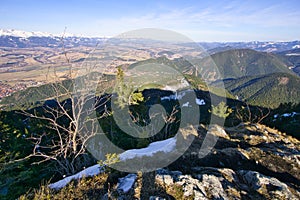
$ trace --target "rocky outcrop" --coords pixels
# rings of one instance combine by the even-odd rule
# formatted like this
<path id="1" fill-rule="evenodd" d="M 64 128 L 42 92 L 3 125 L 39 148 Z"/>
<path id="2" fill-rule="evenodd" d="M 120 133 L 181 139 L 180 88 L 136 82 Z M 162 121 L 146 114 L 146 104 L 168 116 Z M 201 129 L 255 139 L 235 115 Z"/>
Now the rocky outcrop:
<path id="1" fill-rule="evenodd" d="M 207 133 L 207 129 L 202 126 L 199 136 L 194 141 L 186 153 L 168 168 L 182 171 L 182 174 L 174 176 L 173 172 L 162 174 L 160 170 L 156 177 L 157 181 L 166 185 L 175 184 L 182 186 L 185 196 L 192 196 L 197 199 L 242 199 L 246 198 L 265 199 L 300 199 L 300 142 L 296 139 L 283 133 L 260 124 L 241 124 L 240 126 L 228 128 L 223 128 L 217 125 L 211 126 L 209 133 L 218 137 L 217 143 L 208 154 L 204 158 L 201 154 L 200 148 Z"/>
<path id="2" fill-rule="evenodd" d="M 218 125 L 213 125 L 206 129 L 203 125 L 199 133 L 186 153 L 174 163 L 165 169 L 158 169 L 152 178 L 145 176 L 138 178 L 136 182 L 144 189 L 139 189 L 136 183 L 134 187 L 133 181 L 130 188 L 126 187 L 126 191 L 134 191 L 133 196 L 129 198 L 123 195 L 124 192 L 119 193 L 123 199 L 131 199 L 136 196 L 138 190 L 141 195 L 136 199 L 149 199 L 153 200 L 176 199 L 187 199 L 208 200 L 212 199 L 221 200 L 256 199 L 300 199 L 300 142 L 296 139 L 286 135 L 278 131 L 259 124 L 243 124 L 237 127 L 225 128 Z M 201 153 L 201 147 L 205 134 L 211 134 L 218 139 L 216 144 L 204 158 Z M 133 174 L 129 174 L 130 177 L 137 177 Z M 156 186 L 151 183 L 155 182 Z"/>
<path id="3" fill-rule="evenodd" d="M 268 197 L 266 198 L 277 199 L 277 198 L 284 199 L 295 199 L 299 198 L 300 193 L 298 191 L 294 194 L 292 193 L 290 188 L 284 183 L 280 182 L 278 179 L 266 176 L 254 171 L 246 171 L 242 170 L 238 173 L 242 176 L 243 180 L 247 185 L 250 190 L 252 190 L 256 191 L 262 195 Z"/>
<path id="4" fill-rule="evenodd" d="M 166 171 L 157 171 L 156 180 L 159 184 L 170 187 L 177 185 L 182 187 L 185 197 L 190 197 L 201 200 L 212 199 L 223 199 L 225 200 L 234 199 L 296 199 L 300 198 L 300 193 L 297 191 L 291 188 L 286 184 L 273 177 L 266 176 L 255 171 L 245 170 L 233 171 L 232 169 L 224 168 L 219 168 L 199 167 L 193 169 L 194 171 L 193 175 L 183 175 L 179 172 Z"/>
<path id="5" fill-rule="evenodd" d="M 213 125 L 207 128 L 203 125 L 199 128 L 198 133 L 187 151 L 178 159 L 173 163 L 164 169 L 160 169 L 155 172 L 132 174 L 118 176 L 118 184 L 112 184 L 109 191 L 103 199 L 149 199 L 153 200 L 176 199 L 185 199 L 189 200 L 193 199 L 202 200 L 214 199 L 219 200 L 258 199 L 300 199 L 300 142 L 296 139 L 283 133 L 260 124 L 243 124 L 237 127 L 225 128 L 218 125 Z M 211 134 L 217 141 L 215 145 L 211 148 L 205 157 L 201 152 L 201 147 L 205 137 L 207 134 Z M 155 155 L 158 160 L 159 155 Z"/>

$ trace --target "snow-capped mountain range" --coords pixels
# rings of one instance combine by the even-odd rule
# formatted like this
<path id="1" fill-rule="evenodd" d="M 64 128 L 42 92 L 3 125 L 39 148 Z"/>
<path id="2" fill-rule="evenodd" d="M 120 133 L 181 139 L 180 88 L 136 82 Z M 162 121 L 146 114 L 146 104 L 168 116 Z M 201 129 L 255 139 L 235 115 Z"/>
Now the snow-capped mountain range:
<path id="1" fill-rule="evenodd" d="M 75 34 L 67 33 L 54 34 L 45 32 L 35 31 L 26 31 L 11 29 L 0 29 L 0 36 L 11 36 L 24 38 L 33 37 L 63 37 L 61 36 L 68 37 L 81 37 L 76 35 Z"/>
<path id="2" fill-rule="evenodd" d="M 11 29 L 0 29 L 0 47 L 12 47 L 21 48 L 38 47 L 36 46 L 45 47 L 56 47 L 61 46 L 61 38 L 64 37 L 64 42 L 66 47 L 83 46 L 94 46 L 107 39 L 107 37 L 90 37 L 68 33 L 55 34 L 37 31 L 35 32 L 26 31 Z M 296 41 L 278 42 L 267 41 L 265 42 L 256 41 L 248 42 L 199 42 L 198 44 L 202 46 L 204 49 L 208 50 L 211 54 L 216 52 L 223 51 L 229 49 L 233 49 L 246 48 L 253 49 L 258 51 L 273 52 L 280 52 L 300 48 L 300 41 Z"/>
<path id="3" fill-rule="evenodd" d="M 10 47 L 19 48 L 42 47 L 62 47 L 62 37 L 63 41 L 65 47 L 88 46 L 94 46 L 100 42 L 104 41 L 107 38 L 101 37 L 89 37 L 77 35 L 69 33 L 54 34 L 45 32 L 35 31 L 31 31 L 33 32 L 11 29 L 0 29 L 0 47 Z"/>

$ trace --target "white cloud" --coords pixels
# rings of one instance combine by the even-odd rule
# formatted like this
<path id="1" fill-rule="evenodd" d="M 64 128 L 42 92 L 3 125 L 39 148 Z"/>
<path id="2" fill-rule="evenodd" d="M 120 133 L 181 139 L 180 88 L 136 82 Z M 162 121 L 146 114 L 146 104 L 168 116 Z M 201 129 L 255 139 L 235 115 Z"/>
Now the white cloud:
<path id="1" fill-rule="evenodd" d="M 166 29 L 170 29 L 196 37 L 196 33 L 208 34 L 206 38 L 212 33 L 214 37 L 219 36 L 219 39 L 223 37 L 228 39 L 231 35 L 233 39 L 248 39 L 256 40 L 255 36 L 259 36 L 258 33 L 262 34 L 267 31 L 263 29 L 280 29 L 284 28 L 299 27 L 300 22 L 300 12 L 296 10 L 287 10 L 280 4 L 263 7 L 253 6 L 250 2 L 242 3 L 236 1 L 219 8 L 217 4 L 206 8 L 198 9 L 195 7 L 189 7 L 181 9 L 172 9 L 164 11 L 151 12 L 141 16 L 127 16 L 119 18 L 112 18 L 96 20 L 98 30 L 94 31 L 101 35 L 115 35 L 130 30 L 151 27 Z M 299 32 L 299 28 L 294 31 Z M 214 40 L 211 36 L 209 40 Z M 197 37 L 196 39 L 201 39 L 201 37 Z M 272 36 L 270 36 L 270 40 L 272 40 Z M 256 39 L 259 40 L 261 37 Z"/>

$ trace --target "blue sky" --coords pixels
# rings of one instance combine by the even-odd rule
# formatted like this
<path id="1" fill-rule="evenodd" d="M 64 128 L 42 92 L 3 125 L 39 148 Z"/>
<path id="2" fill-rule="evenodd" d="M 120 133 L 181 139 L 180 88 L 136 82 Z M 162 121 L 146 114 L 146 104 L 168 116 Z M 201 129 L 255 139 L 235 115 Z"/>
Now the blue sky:
<path id="1" fill-rule="evenodd" d="M 81 35 L 94 36 L 113 36 L 128 31 L 141 28 L 159 28 L 172 30 L 185 35 L 196 41 L 252 41 L 256 40 L 265 41 L 277 41 L 300 40 L 300 0 L 278 1 L 249 1 L 245 0 L 241 1 L 211 1 L 207 0 L 183 1 L 174 0 L 166 1 L 151 0 L 145 1 L 138 0 L 130 1 L 116 1 L 76 0 L 72 1 L 54 0 L 1 0 L 0 5 L 0 28 L 7 29 L 15 29 L 29 31 L 41 31 L 53 33 L 62 33 L 67 26 L 67 32 Z"/>

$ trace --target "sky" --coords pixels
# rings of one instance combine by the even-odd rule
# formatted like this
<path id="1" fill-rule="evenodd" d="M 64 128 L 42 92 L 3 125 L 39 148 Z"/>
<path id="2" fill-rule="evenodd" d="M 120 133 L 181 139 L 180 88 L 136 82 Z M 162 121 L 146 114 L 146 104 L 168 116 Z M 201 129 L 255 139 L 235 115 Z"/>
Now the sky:
<path id="1" fill-rule="evenodd" d="M 139 0 L 118 1 L 110 0 L 75 0 L 71 1 L 57 0 L 0 0 L 0 29 L 14 29 L 28 31 L 40 31 L 58 34 L 63 32 L 66 27 L 66 32 L 79 35 L 92 36 L 114 36 L 132 30 L 144 28 L 153 28 L 166 29 L 174 31 L 184 35 L 195 41 L 215 42 L 216 41 L 223 42 L 228 41 L 283 41 L 300 40 L 300 0 L 265 1 L 261 0 L 253 1 L 247 0 L 239 1 L 179 0 L 149 0 L 145 1 Z"/>

